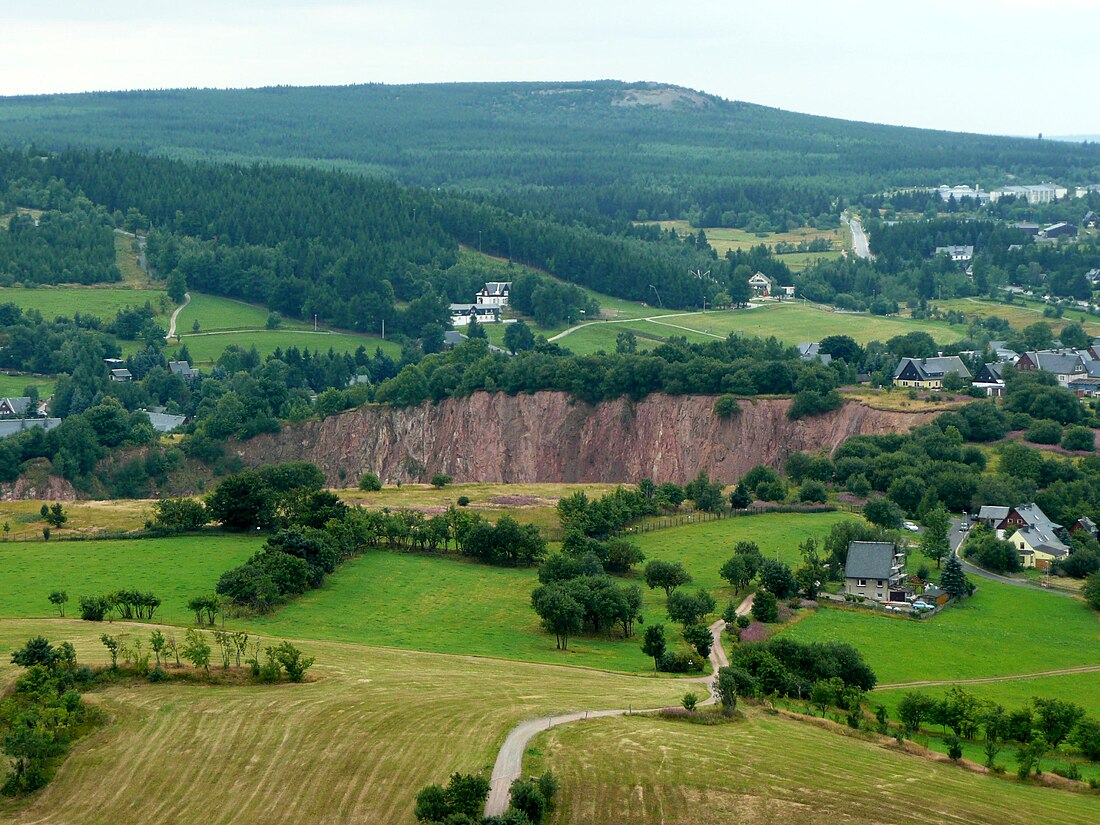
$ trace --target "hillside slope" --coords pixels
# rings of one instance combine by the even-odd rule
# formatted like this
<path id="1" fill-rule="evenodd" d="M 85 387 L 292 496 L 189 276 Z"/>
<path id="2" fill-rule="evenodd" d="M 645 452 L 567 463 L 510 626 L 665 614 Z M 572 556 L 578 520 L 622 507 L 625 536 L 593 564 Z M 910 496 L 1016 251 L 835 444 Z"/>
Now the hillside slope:
<path id="1" fill-rule="evenodd" d="M 317 463 L 333 485 L 350 486 L 365 471 L 374 471 L 387 482 L 419 482 L 443 472 L 462 482 L 631 482 L 643 477 L 686 483 L 704 468 L 713 478 L 733 481 L 757 463 L 778 466 L 792 450 L 830 450 L 853 435 L 905 431 L 930 420 L 935 414 L 887 412 L 850 402 L 838 411 L 797 421 L 787 419 L 790 399 L 741 400 L 741 413 L 725 421 L 713 415 L 714 397 L 652 395 L 639 402 L 621 399 L 592 406 L 555 391 L 513 396 L 480 392 L 470 397 L 402 409 L 372 405 L 325 419 L 284 426 L 280 433 L 260 436 L 233 446 L 247 466 L 302 459 Z"/>
<path id="2" fill-rule="evenodd" d="M 1100 146 L 912 129 L 805 115 L 721 98 L 665 84 L 587 81 L 566 83 L 471 83 L 213 90 L 197 89 L 0 98 L 0 142 L 59 148 L 72 145 L 125 148 L 187 158 L 254 159 L 313 162 L 397 178 L 406 183 L 483 192 L 514 192 L 630 219 L 642 208 L 653 215 L 717 203 L 734 212 L 765 206 L 760 191 L 787 181 L 786 201 L 814 192 L 799 208 L 823 210 L 817 196 L 856 195 L 890 184 L 938 184 L 945 181 L 988 182 L 1009 171 L 1022 178 L 1085 177 L 1100 170 Z"/>

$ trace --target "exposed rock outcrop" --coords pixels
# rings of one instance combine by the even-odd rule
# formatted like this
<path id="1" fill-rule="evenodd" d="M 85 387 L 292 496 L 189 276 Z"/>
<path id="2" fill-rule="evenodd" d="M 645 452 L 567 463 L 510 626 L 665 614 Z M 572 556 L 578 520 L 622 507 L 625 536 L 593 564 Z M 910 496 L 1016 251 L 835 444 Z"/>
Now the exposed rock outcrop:
<path id="1" fill-rule="evenodd" d="M 741 413 L 723 421 L 713 414 L 714 397 L 652 395 L 638 402 L 624 399 L 589 405 L 557 391 L 515 396 L 482 392 L 469 397 L 402 409 L 371 405 L 318 421 L 284 426 L 280 433 L 263 435 L 233 446 L 247 466 L 301 459 L 317 463 L 333 485 L 353 485 L 363 471 L 377 472 L 384 481 L 426 481 L 435 473 L 446 473 L 464 482 L 630 482 L 643 477 L 685 483 L 705 468 L 712 478 L 733 481 L 757 463 L 778 466 L 792 450 L 831 450 L 852 435 L 906 431 L 933 418 L 935 413 L 886 412 L 851 401 L 837 411 L 797 421 L 787 419 L 790 399 L 740 400 Z"/>

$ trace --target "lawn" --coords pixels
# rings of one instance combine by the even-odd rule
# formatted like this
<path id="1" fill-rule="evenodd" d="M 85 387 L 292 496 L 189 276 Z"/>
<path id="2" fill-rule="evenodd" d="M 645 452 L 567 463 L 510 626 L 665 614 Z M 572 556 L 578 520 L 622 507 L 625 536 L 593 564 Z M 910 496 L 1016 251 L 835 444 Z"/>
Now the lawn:
<path id="1" fill-rule="evenodd" d="M 55 380 L 29 376 L 0 374 L 0 397 L 18 397 L 24 395 L 24 390 L 29 386 L 34 385 L 38 387 L 39 397 L 43 399 L 47 398 L 52 394 L 56 384 Z"/>
<path id="2" fill-rule="evenodd" d="M 1092 335 L 1100 335 L 1100 321 L 1084 312 L 1073 309 L 1066 310 L 1061 318 L 1045 318 L 1042 311 L 1048 306 L 1042 302 L 1018 300 L 1010 304 L 975 298 L 959 298 L 950 300 L 935 302 L 932 306 L 942 311 L 954 310 L 982 317 L 1000 317 L 1008 321 L 1013 328 L 1020 329 L 1040 321 L 1050 324 L 1058 332 L 1067 322 L 1078 321 L 1083 323 L 1087 332 Z"/>
<path id="3" fill-rule="evenodd" d="M 270 310 L 264 307 L 228 298 L 199 293 L 192 291 L 190 301 L 181 311 L 177 321 L 177 333 L 184 334 L 192 332 L 194 321 L 199 321 L 201 331 L 256 329 L 265 330 Z M 312 325 L 292 319 L 282 319 L 281 328 L 288 329 L 312 329 Z"/>
<path id="4" fill-rule="evenodd" d="M 153 501 L 138 499 L 118 499 L 114 500 L 89 500 L 64 502 L 63 506 L 68 518 L 61 531 L 62 535 L 73 532 L 86 533 L 96 533 L 108 530 L 129 530 L 140 529 L 151 514 Z M 7 523 L 10 527 L 9 532 L 0 534 L 0 540 L 8 541 L 29 540 L 41 540 L 41 527 L 45 525 L 40 516 L 40 509 L 44 500 L 22 500 L 0 501 L 0 523 Z"/>
<path id="5" fill-rule="evenodd" d="M 559 806 L 550 823 L 695 825 L 726 823 L 873 824 L 922 825 L 929 822 L 967 823 L 971 825 L 1030 825 L 1037 822 L 1085 825 L 1096 821 L 1100 802 L 1095 796 L 1042 788 L 984 776 L 795 721 L 753 710 L 745 721 L 731 725 L 702 726 L 644 717 L 601 718 L 554 728 L 533 740 L 523 767 L 528 774 L 552 769 L 561 782 Z"/>
<path id="6" fill-rule="evenodd" d="M 1082 602 L 1059 595 L 981 580 L 975 596 L 929 619 L 919 621 L 838 609 L 822 609 L 784 632 L 801 641 L 845 641 L 860 649 L 883 685 L 919 680 L 948 680 L 1031 673 L 1100 663 L 1100 616 Z M 1100 691 L 1100 676 L 1095 679 Z"/>
<path id="7" fill-rule="evenodd" d="M 25 801 L 0 800 L 0 821 L 12 825 L 49 822 L 88 825 L 147 822 L 271 825 L 278 823 L 412 823 L 415 795 L 425 784 L 445 782 L 452 772 L 489 772 L 506 731 L 525 718 L 584 707 L 650 706 L 674 703 L 681 687 L 674 682 L 526 664 L 388 650 L 332 643 L 297 642 L 307 655 L 316 657 L 311 684 L 233 687 L 135 682 L 98 691 L 92 699 L 107 710 L 111 722 L 75 749 L 49 787 Z M 60 620 L 0 621 L 0 684 L 14 675 L 6 652 L 41 632 L 54 641 L 72 640 L 82 661 L 106 662 L 98 634 L 127 632 L 127 628 Z"/>
<path id="8" fill-rule="evenodd" d="M 66 590 L 69 596 L 68 615 L 78 614 L 78 600 L 81 595 L 100 595 L 119 589 L 135 589 L 153 592 L 163 600 L 156 619 L 169 623 L 184 624 L 194 619 L 185 604 L 193 596 L 212 592 L 221 573 L 243 562 L 261 546 L 254 537 L 215 534 L 201 536 L 109 541 L 0 542 L 0 582 L 4 583 L 0 605 L 0 615 L 7 617 L 48 617 L 56 614 L 46 598 L 55 589 Z"/>
<path id="9" fill-rule="evenodd" d="M 694 343 L 725 339 L 731 333 L 761 337 L 774 336 L 789 346 L 805 341 L 818 341 L 830 335 L 849 335 L 862 345 L 874 340 L 885 341 L 892 337 L 918 331 L 927 332 L 940 343 L 950 343 L 960 340 L 965 334 L 965 328 L 934 321 L 918 321 L 897 317 L 883 317 L 860 313 L 835 312 L 824 306 L 799 302 L 768 303 L 751 309 L 683 313 L 667 318 L 585 326 L 559 339 L 558 343 L 578 353 L 587 353 L 602 349 L 613 352 L 617 334 L 629 328 L 639 336 L 639 346 L 646 347 L 649 341 L 659 342 L 673 336 L 684 336 Z"/>
<path id="10" fill-rule="evenodd" d="M 135 238 L 117 233 L 114 235 L 116 254 L 116 263 L 123 277 L 123 281 L 129 286 L 136 288 L 156 288 L 147 274 L 140 266 L 138 253 L 134 251 Z"/>
<path id="11" fill-rule="evenodd" d="M 256 618 L 247 625 L 266 634 L 335 640 L 439 652 L 464 653 L 530 661 L 560 663 L 631 672 L 651 672 L 653 662 L 641 653 L 639 641 L 591 635 L 571 638 L 568 652 L 556 651 L 553 637 L 543 631 L 530 605 L 530 593 L 538 584 L 536 570 L 491 567 L 451 557 L 374 551 L 345 563 L 320 589 L 309 592 L 271 616 Z M 722 610 L 732 593 L 716 573 L 738 540 L 757 540 L 766 553 L 780 549 L 781 558 L 796 560 L 797 544 L 809 535 L 823 536 L 839 514 L 778 514 L 739 518 L 674 528 L 641 535 L 638 542 L 648 557 L 682 561 L 700 586 L 713 590 Z M 648 622 L 666 622 L 664 593 L 643 587 L 643 612 Z M 668 627 L 670 640 L 676 635 L 672 625 Z"/>
<path id="12" fill-rule="evenodd" d="M 400 345 L 392 341 L 370 336 L 296 329 L 229 331 L 193 334 L 187 331 L 191 328 L 179 326 L 177 330 L 183 333 L 179 344 L 173 344 L 165 349 L 165 357 L 172 358 L 181 345 L 186 345 L 194 363 L 209 364 L 217 360 L 228 346 L 237 345 L 248 351 L 254 345 L 262 358 L 280 348 L 284 350 L 292 346 L 327 352 L 330 348 L 339 353 L 353 353 L 362 345 L 370 356 L 380 346 L 390 357 L 400 357 Z"/>
<path id="13" fill-rule="evenodd" d="M 167 294 L 160 290 L 127 288 L 114 286 L 104 287 L 43 286 L 34 288 L 0 287 L 0 303 L 14 303 L 26 310 L 38 310 L 47 321 L 59 316 L 71 317 L 77 312 L 108 320 L 124 307 L 141 307 L 148 301 L 157 313 L 161 312 L 160 299 Z M 167 318 L 162 312 L 161 323 L 167 325 Z"/>

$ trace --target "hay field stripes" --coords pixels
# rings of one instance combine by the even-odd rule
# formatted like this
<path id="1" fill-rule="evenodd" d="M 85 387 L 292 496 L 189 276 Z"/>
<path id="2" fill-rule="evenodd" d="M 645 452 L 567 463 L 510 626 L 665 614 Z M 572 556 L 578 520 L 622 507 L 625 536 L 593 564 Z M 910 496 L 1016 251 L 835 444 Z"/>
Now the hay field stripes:
<path id="1" fill-rule="evenodd" d="M 296 685 L 208 687 L 203 685 L 130 683 L 104 689 L 91 696 L 113 716 L 111 723 L 77 746 L 47 789 L 22 802 L 0 801 L 0 819 L 11 825 L 79 822 L 86 825 L 147 821 L 202 822 L 216 825 L 411 821 L 416 792 L 426 783 L 445 782 L 449 773 L 487 771 L 505 731 L 523 719 L 587 705 L 594 709 L 625 701 L 644 707 L 673 704 L 683 686 L 675 681 L 607 674 L 549 666 L 380 649 L 340 643 L 301 642 L 304 653 L 317 657 L 312 683 Z M 72 640 L 82 661 L 107 663 L 98 635 L 105 627 L 76 621 L 4 621 L 0 621 L 0 646 L 6 650 L 41 632 L 56 641 Z M 5 657 L 0 665 L 0 685 L 15 674 Z"/>
<path id="2" fill-rule="evenodd" d="M 534 742 L 524 771 L 530 775 L 553 769 L 561 784 L 558 808 L 550 824 L 581 822 L 596 825 L 629 822 L 639 825 L 724 825 L 728 822 L 872 825 L 923 825 L 931 821 L 972 825 L 1031 825 L 1037 822 L 1057 822 L 1061 825 L 1092 825 L 1100 812 L 1100 802 L 1094 795 L 1062 791 L 988 777 L 920 755 L 899 752 L 895 747 L 842 735 L 830 729 L 753 709 L 740 721 L 729 725 L 703 726 L 649 717 L 597 719 L 545 731 Z"/>

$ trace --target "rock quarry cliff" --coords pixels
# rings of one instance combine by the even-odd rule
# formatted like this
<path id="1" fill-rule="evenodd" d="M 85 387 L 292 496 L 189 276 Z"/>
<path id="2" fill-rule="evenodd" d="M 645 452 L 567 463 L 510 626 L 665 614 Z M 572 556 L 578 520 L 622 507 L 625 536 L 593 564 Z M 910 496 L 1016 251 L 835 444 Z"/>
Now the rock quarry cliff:
<path id="1" fill-rule="evenodd" d="M 933 419 L 934 413 L 883 412 L 852 401 L 833 412 L 792 422 L 787 417 L 790 399 L 746 399 L 739 401 L 740 413 L 724 420 L 713 414 L 715 397 L 651 395 L 640 401 L 621 399 L 591 405 L 556 391 L 514 396 L 482 392 L 470 396 L 405 408 L 369 405 L 318 421 L 287 425 L 278 434 L 266 434 L 232 446 L 247 466 L 293 460 L 311 460 L 324 471 L 331 485 L 353 486 L 364 471 L 376 472 L 385 482 L 425 482 L 435 473 L 449 474 L 458 482 L 627 482 L 645 477 L 685 483 L 704 469 L 714 478 L 732 482 L 756 464 L 779 466 L 791 451 L 832 450 L 850 436 L 902 432 Z"/>

